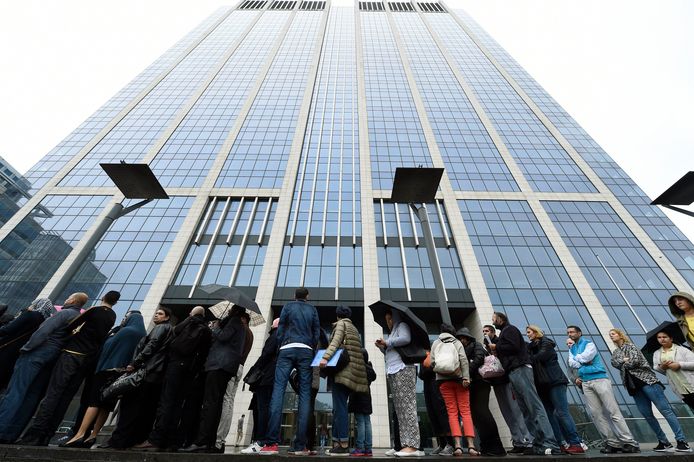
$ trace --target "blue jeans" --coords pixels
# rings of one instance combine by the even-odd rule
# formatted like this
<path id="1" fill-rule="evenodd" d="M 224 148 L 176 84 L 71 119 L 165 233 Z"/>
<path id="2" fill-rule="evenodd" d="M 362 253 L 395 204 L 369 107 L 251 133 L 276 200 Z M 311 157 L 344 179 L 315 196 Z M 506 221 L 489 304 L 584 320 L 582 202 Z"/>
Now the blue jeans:
<path id="1" fill-rule="evenodd" d="M 310 408 L 312 373 L 311 363 L 314 355 L 313 350 L 306 348 L 287 348 L 279 351 L 276 367 L 267 431 L 263 443 L 268 445 L 280 443 L 280 430 L 283 408 L 284 394 L 292 369 L 297 369 L 299 380 L 299 389 L 298 420 L 297 431 L 293 445 L 293 450 L 302 450 L 306 448 L 307 440 L 306 435 Z"/>
<path id="2" fill-rule="evenodd" d="M 533 373 L 531 367 L 521 366 L 512 370 L 508 375 L 519 406 L 525 418 L 525 422 L 528 429 L 533 438 L 533 447 L 538 451 L 549 448 L 559 450 L 558 443 L 555 438 L 544 407 L 538 395 L 535 387 Z"/>
<path id="3" fill-rule="evenodd" d="M 355 413 L 356 425 L 356 429 L 355 448 L 362 450 L 372 450 L 372 429 L 370 415 L 368 414 Z"/>
<path id="4" fill-rule="evenodd" d="M 351 390 L 342 384 L 337 383 L 333 383 L 332 388 L 333 416 L 333 439 L 339 442 L 343 442 L 345 443 L 349 441 L 349 417 L 347 405 L 348 405 L 348 400 Z"/>
<path id="5" fill-rule="evenodd" d="M 668 422 L 674 434 L 677 441 L 685 441 L 687 440 L 676 416 L 670 404 L 665 397 L 662 386 L 658 383 L 651 385 L 647 385 L 638 390 L 633 397 L 637 407 L 656 435 L 659 442 L 668 442 L 667 438 L 652 411 L 651 402 L 655 406 Z"/>
<path id="6" fill-rule="evenodd" d="M 571 445 L 580 445 L 581 439 L 578 433 L 574 420 L 569 412 L 567 394 L 567 385 L 558 385 L 552 387 L 547 390 L 543 390 L 540 396 L 555 436 L 558 442 L 564 439 Z"/>
<path id="7" fill-rule="evenodd" d="M 0 441 L 13 442 L 18 438 L 31 419 L 46 391 L 51 375 L 54 362 L 60 352 L 59 348 L 47 347 L 42 347 L 28 353 L 22 353 L 17 361 L 5 395 L 0 404 Z"/>

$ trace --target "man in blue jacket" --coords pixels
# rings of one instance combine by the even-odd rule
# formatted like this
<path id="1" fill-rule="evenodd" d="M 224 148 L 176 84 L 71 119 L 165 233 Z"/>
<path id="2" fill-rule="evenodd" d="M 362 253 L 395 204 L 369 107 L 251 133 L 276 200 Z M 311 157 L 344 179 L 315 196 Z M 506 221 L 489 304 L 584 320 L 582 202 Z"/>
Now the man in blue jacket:
<path id="1" fill-rule="evenodd" d="M 260 454 L 277 454 L 280 440 L 280 427 L 284 394 L 292 369 L 296 369 L 299 376 L 299 396 L 297 432 L 290 453 L 296 455 L 308 455 L 307 444 L 307 427 L 310 411 L 312 373 L 311 365 L 316 347 L 319 341 L 320 329 L 318 314 L 316 308 L 307 302 L 308 290 L 304 288 L 298 288 L 295 292 L 295 301 L 286 304 L 281 311 L 277 333 L 277 340 L 279 348 L 267 431 Z"/>
<path id="2" fill-rule="evenodd" d="M 569 367 L 577 370 L 578 376 L 575 380 L 576 385 L 582 388 L 586 403 L 597 429 L 605 441 L 605 445 L 601 453 L 636 453 L 640 452 L 638 443 L 633 437 L 620 410 L 613 393 L 612 386 L 605 367 L 594 343 L 582 337 L 582 330 L 577 326 L 567 326 L 567 333 L 570 345 L 568 363 Z M 612 425 L 607 421 L 608 416 Z"/>

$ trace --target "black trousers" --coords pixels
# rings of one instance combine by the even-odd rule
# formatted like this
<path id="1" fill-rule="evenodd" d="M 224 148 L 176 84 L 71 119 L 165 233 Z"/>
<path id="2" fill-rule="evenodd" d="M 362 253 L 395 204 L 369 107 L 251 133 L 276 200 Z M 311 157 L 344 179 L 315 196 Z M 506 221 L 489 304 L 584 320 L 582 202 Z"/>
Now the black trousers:
<path id="1" fill-rule="evenodd" d="M 690 394 L 683 395 L 683 399 L 684 403 L 688 405 L 693 411 L 694 409 L 694 393 Z"/>
<path id="2" fill-rule="evenodd" d="M 200 410 L 204 395 L 204 390 L 206 374 L 200 371 L 193 379 L 190 391 L 185 398 L 185 402 L 183 406 L 182 414 L 177 434 L 179 438 L 176 442 L 179 447 L 186 447 L 195 442 L 197 437 L 200 420 Z"/>
<path id="3" fill-rule="evenodd" d="M 154 427 L 149 435 L 148 440 L 153 444 L 161 448 L 165 448 L 178 445 L 180 438 L 178 434 L 178 429 L 182 414 L 186 396 L 189 394 L 193 381 L 188 364 L 178 362 L 169 362 L 166 371 L 163 386 L 156 413 L 156 418 Z"/>
<path id="4" fill-rule="evenodd" d="M 445 436 L 450 434 L 447 410 L 438 386 L 434 377 L 423 379 L 424 396 L 427 412 L 431 425 L 433 434 L 437 437 L 439 444 L 445 440 Z"/>
<path id="5" fill-rule="evenodd" d="M 145 441 L 150 433 L 155 418 L 157 406 L 161 390 L 161 383 L 152 383 L 144 381 L 140 386 L 126 394 L 121 398 L 119 415 L 117 425 L 110 438 L 110 445 L 115 448 L 120 449 L 128 448 Z"/>
<path id="6" fill-rule="evenodd" d="M 505 450 L 499 436 L 498 428 L 488 405 L 491 388 L 490 384 L 480 379 L 471 381 L 470 390 L 470 405 L 472 418 L 478 433 L 480 442 L 480 451 L 486 454 L 491 454 L 498 455 L 505 454 Z"/>
<path id="7" fill-rule="evenodd" d="M 254 399 L 255 401 L 253 411 L 254 426 L 253 431 L 253 441 L 258 441 L 264 437 L 267 431 L 267 425 L 269 418 L 269 409 L 273 387 L 271 386 L 266 386 L 264 387 L 259 387 L 254 390 Z"/>
<path id="8" fill-rule="evenodd" d="M 233 374 L 223 370 L 207 371 L 203 401 L 200 417 L 200 424 L 196 444 L 200 446 L 214 447 L 216 443 L 216 435 L 222 411 L 223 400 L 227 385 Z"/>
<path id="9" fill-rule="evenodd" d="M 29 444 L 47 445 L 62 421 L 72 399 L 79 388 L 85 376 L 86 371 L 90 364 L 90 357 L 74 354 L 63 351 L 58 358 L 53 369 L 46 394 L 37 411 L 32 425 L 21 440 Z"/>

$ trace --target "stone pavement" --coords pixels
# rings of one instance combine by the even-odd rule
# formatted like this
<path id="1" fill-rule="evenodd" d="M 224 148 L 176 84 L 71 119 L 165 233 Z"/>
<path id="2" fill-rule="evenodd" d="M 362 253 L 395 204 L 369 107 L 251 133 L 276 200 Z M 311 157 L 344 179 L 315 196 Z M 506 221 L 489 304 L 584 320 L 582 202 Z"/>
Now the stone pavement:
<path id="1" fill-rule="evenodd" d="M 280 459 L 284 462 L 293 459 L 307 459 L 318 462 L 324 462 L 357 458 L 339 457 L 322 455 L 307 457 L 288 456 L 283 448 L 278 456 L 244 455 L 233 449 L 228 450 L 226 454 L 194 454 L 99 450 L 69 449 L 54 447 L 31 447 L 11 445 L 0 445 L 0 461 L 5 462 L 161 462 L 218 462 L 225 460 L 232 462 L 276 462 Z M 659 453 L 647 451 L 637 454 L 604 455 L 593 449 L 585 455 L 569 456 L 539 456 L 531 457 L 510 455 L 506 457 L 478 457 L 479 461 L 500 461 L 509 462 L 536 461 L 540 459 L 544 462 L 549 462 L 588 459 L 592 462 L 614 462 L 618 459 L 640 462 L 694 462 L 694 453 Z M 466 455 L 460 458 L 431 456 L 413 459 L 430 461 L 435 460 L 474 459 Z M 397 460 L 394 458 L 384 456 L 384 450 L 376 450 L 373 459 L 384 460 Z"/>

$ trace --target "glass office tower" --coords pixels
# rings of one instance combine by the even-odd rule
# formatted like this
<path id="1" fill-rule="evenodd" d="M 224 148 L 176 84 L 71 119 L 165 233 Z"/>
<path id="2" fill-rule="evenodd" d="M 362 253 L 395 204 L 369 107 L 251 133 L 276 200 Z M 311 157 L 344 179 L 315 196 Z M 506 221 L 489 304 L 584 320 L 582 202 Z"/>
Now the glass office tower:
<path id="1" fill-rule="evenodd" d="M 537 324 L 556 340 L 563 355 L 566 324 L 577 324 L 598 346 L 605 362 L 609 363 L 608 328 L 624 328 L 638 345 L 644 342 L 644 332 L 671 317 L 665 302 L 672 292 L 694 287 L 694 247 L 596 142 L 470 17 L 435 1 L 359 1 L 351 8 L 337 8 L 322 0 L 246 0 L 234 7 L 220 8 L 116 94 L 27 173 L 32 195 L 0 230 L 0 267 L 43 268 L 24 282 L 6 271 L 0 278 L 3 300 L 20 304 L 53 290 L 59 277 L 114 202 L 123 198 L 100 168 L 99 162 L 147 162 L 172 198 L 155 201 L 116 221 L 62 293 L 85 289 L 96 300 L 109 289 L 122 291 L 118 312 L 138 308 L 148 317 L 160 303 L 182 316 L 195 304 L 211 305 L 199 286 L 215 283 L 239 287 L 255 298 L 270 321 L 299 285 L 307 286 L 328 330 L 338 304 L 350 305 L 380 377 L 373 385 L 375 446 L 389 446 L 389 409 L 382 357 L 372 343 L 383 334 L 366 307 L 378 299 L 390 299 L 413 308 L 436 335 L 440 319 L 431 268 L 419 222 L 407 205 L 389 202 L 396 167 L 441 167 L 446 170 L 435 202 L 426 204 L 451 314 L 455 323 L 478 332 L 494 311 L 505 311 L 514 325 Z M 621 385 L 613 389 L 627 417 L 640 417 Z M 569 389 L 576 419 L 588 423 L 578 390 Z M 319 423 L 329 423 L 330 394 L 319 394 Z M 653 438 L 640 419 L 630 421 L 642 441 Z M 264 328 L 258 328 L 250 362 L 260 352 Z M 250 396 L 239 392 L 235 413 L 244 413 Z M 291 425 L 293 400 L 288 398 L 286 423 Z M 677 405 L 682 417 L 690 412 Z"/>

